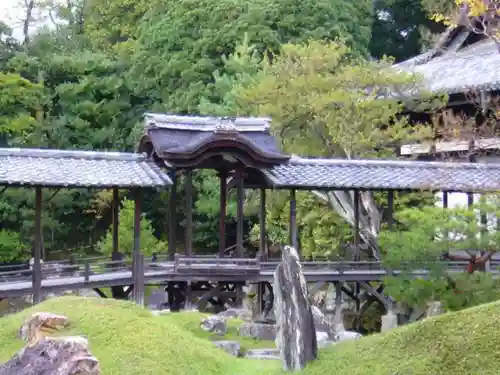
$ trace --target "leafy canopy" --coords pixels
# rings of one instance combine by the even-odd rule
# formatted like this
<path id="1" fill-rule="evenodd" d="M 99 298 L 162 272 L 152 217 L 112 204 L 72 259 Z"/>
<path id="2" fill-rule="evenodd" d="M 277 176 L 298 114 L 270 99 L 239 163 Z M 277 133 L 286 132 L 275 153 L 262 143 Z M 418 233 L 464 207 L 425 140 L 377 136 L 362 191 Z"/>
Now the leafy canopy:
<path id="1" fill-rule="evenodd" d="M 399 212 L 396 217 L 401 227 L 395 231 L 383 231 L 380 235 L 380 245 L 384 250 L 383 263 L 390 268 L 404 270 L 403 274 L 386 278 L 386 292 L 400 302 L 404 302 L 413 307 L 420 307 L 433 300 L 438 300 L 444 303 L 445 307 L 452 310 L 461 309 L 500 298 L 499 285 L 490 273 L 473 273 L 464 271 L 457 273 L 449 272 L 445 262 L 436 262 L 445 254 L 459 252 L 470 252 L 469 256 L 471 264 L 479 260 L 481 255 L 487 252 L 494 252 L 500 245 L 500 233 L 492 223 L 492 217 L 500 217 L 498 206 L 492 203 L 482 203 L 470 208 L 462 207 L 450 209 L 444 209 L 437 207 L 411 208 Z M 422 269 L 429 269 L 430 273 L 425 279 L 412 277 L 411 272 Z M 480 213 L 490 219 L 488 223 L 481 223 Z"/>

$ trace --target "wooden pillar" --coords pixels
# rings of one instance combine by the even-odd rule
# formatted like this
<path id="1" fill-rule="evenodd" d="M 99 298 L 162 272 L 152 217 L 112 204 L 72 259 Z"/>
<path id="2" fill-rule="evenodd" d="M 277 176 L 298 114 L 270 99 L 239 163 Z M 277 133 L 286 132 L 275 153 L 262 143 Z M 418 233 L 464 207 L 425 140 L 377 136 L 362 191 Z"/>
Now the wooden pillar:
<path id="1" fill-rule="evenodd" d="M 354 261 L 359 261 L 360 259 L 360 231 L 359 227 L 360 217 L 360 195 L 358 190 L 355 190 L 353 195 L 354 205 L 354 246 L 355 248 Z"/>
<path id="2" fill-rule="evenodd" d="M 42 187 L 36 187 L 35 198 L 35 222 L 34 245 L 34 256 L 32 270 L 33 301 L 33 304 L 37 304 L 41 302 L 42 298 L 41 286 L 42 282 L 41 256 L 42 246 L 42 225 L 41 221 L 42 201 Z"/>
<path id="3" fill-rule="evenodd" d="M 260 237 L 260 246 L 261 259 L 267 260 L 269 255 L 268 253 L 266 237 L 266 189 L 261 187 L 260 192 L 260 210 L 259 215 Z"/>
<path id="4" fill-rule="evenodd" d="M 243 250 L 244 228 L 244 215 L 243 211 L 244 207 L 244 182 L 243 171 L 240 167 L 236 172 L 237 186 L 237 226 L 236 251 L 237 257 L 241 258 L 243 255 Z"/>
<path id="5" fill-rule="evenodd" d="M 133 257 L 135 274 L 134 281 L 134 299 L 137 304 L 142 305 L 144 304 L 144 259 L 141 253 L 140 246 L 141 217 L 141 193 L 139 189 L 134 192 L 135 194 L 134 226 L 134 252 Z"/>
<path id="6" fill-rule="evenodd" d="M 185 256 L 192 256 L 192 237 L 193 233 L 192 222 L 193 199 L 192 194 L 193 196 L 192 170 L 187 170 L 185 174 L 185 184 L 186 206 L 186 215 L 185 238 Z"/>
<path id="7" fill-rule="evenodd" d="M 297 224 L 296 211 L 296 190 L 292 189 L 290 192 L 290 244 L 296 249 L 299 254 L 300 255 L 298 247 Z"/>
<path id="8" fill-rule="evenodd" d="M 388 228 L 391 232 L 393 230 L 394 224 L 394 190 L 389 190 L 388 193 Z"/>
<path id="9" fill-rule="evenodd" d="M 359 227 L 360 217 L 360 195 L 359 190 L 355 190 L 353 195 L 354 201 L 354 219 L 355 223 L 354 230 L 354 241 L 355 249 L 354 260 L 359 262 L 361 257 L 360 254 L 360 231 Z M 360 285 L 357 281 L 355 284 L 356 307 L 356 311 L 359 312 L 360 308 L 360 303 L 359 299 L 360 291 Z"/>
<path id="10" fill-rule="evenodd" d="M 449 204 L 448 201 L 448 193 L 447 191 L 443 191 L 442 194 L 442 198 L 443 208 L 447 209 Z"/>
<path id="11" fill-rule="evenodd" d="M 112 239 L 113 253 L 119 252 L 119 197 L 119 193 L 117 188 L 113 189 L 112 213 Z"/>
<path id="12" fill-rule="evenodd" d="M 227 172 L 225 171 L 219 171 L 220 185 L 220 202 L 219 225 L 219 256 L 223 258 L 226 247 L 226 226 L 225 228 L 226 214 L 227 190 L 226 184 Z"/>
<path id="13" fill-rule="evenodd" d="M 176 215 L 177 188 L 177 181 L 176 172 L 174 169 L 171 174 L 172 185 L 171 187 L 169 203 L 169 218 L 168 251 L 170 260 L 174 259 L 176 251 L 176 227 L 177 229 L 176 222 L 177 224 Z"/>

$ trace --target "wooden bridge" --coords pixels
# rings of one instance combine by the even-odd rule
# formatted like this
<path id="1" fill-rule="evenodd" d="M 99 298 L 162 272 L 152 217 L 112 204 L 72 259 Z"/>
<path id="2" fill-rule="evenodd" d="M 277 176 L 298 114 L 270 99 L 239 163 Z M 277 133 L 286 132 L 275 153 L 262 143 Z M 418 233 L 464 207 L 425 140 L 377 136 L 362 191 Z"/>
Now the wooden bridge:
<path id="1" fill-rule="evenodd" d="M 172 282 L 200 282 L 240 284 L 249 283 L 272 283 L 273 275 L 279 260 L 261 261 L 257 258 L 243 258 L 195 257 L 188 257 L 177 255 L 173 261 L 166 256 L 156 256 L 146 262 L 143 256 L 139 256 L 132 260 L 110 260 L 106 258 L 85 258 L 70 262 L 45 262 L 41 268 L 41 293 L 89 288 L 94 289 L 118 286 L 127 286 L 135 289 L 136 297 L 139 301 L 144 298 L 144 285 L 165 284 Z M 379 281 L 389 274 L 397 274 L 401 272 L 397 270 L 387 271 L 380 262 L 316 261 L 302 261 L 303 271 L 308 282 L 328 282 Z M 34 273 L 28 264 L 22 265 L 0 267 L 0 299 L 25 295 L 34 293 Z M 468 262 L 443 262 L 450 272 L 463 272 Z M 428 271 L 424 268 L 412 272 L 414 277 L 425 277 Z M 500 266 L 500 261 L 496 260 L 492 262 L 492 272 L 497 273 L 496 266 Z"/>

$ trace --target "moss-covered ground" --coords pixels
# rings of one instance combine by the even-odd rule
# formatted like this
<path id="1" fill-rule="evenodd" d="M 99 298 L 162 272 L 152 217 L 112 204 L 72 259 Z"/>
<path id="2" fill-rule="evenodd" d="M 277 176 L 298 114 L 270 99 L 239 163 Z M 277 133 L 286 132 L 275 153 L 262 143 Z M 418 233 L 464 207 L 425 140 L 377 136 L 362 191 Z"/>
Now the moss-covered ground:
<path id="1" fill-rule="evenodd" d="M 191 312 L 154 316 L 148 311 L 126 302 L 104 299 L 64 297 L 49 300 L 33 308 L 0 319 L 0 362 L 8 359 L 24 344 L 16 337 L 18 329 L 25 318 L 35 311 L 46 311 L 68 315 L 72 323 L 65 334 L 82 334 L 89 338 L 92 352 L 100 361 L 103 375 L 276 375 L 283 374 L 278 361 L 263 361 L 234 358 L 216 348 L 210 341 L 216 338 L 199 329 L 200 314 Z M 347 375 L 455 375 L 463 374 L 478 375 L 499 375 L 500 351 L 500 303 L 496 302 L 452 314 L 447 314 L 394 330 L 385 334 L 370 336 L 354 342 L 343 343 L 321 351 L 319 359 L 303 371 L 303 375 L 322 375 L 326 374 Z M 224 339 L 240 339 L 236 334 L 237 321 L 231 321 L 228 335 Z M 244 348 L 269 346 L 268 343 L 257 343 L 252 340 L 241 341 Z"/>

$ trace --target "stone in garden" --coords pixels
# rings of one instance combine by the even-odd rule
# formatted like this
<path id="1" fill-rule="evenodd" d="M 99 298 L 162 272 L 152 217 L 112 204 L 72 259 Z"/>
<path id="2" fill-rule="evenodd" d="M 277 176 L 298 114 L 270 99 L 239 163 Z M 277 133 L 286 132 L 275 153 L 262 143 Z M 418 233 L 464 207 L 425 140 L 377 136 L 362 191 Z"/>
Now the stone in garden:
<path id="1" fill-rule="evenodd" d="M 81 337 L 46 337 L 27 346 L 16 354 L 12 359 L 3 364 L 0 364 L 0 375 L 100 375 L 99 363 L 96 358 L 89 352 L 87 340 Z"/>
<path id="2" fill-rule="evenodd" d="M 276 339 L 277 327 L 276 325 L 260 323 L 254 323 L 246 323 L 241 325 L 238 329 L 238 336 L 248 337 L 257 340 L 267 340 L 272 341 Z"/>
<path id="3" fill-rule="evenodd" d="M 336 342 L 340 342 L 354 340 L 358 339 L 363 337 L 360 333 L 352 331 L 343 331 L 338 333 L 337 333 L 334 338 L 335 343 Z"/>
<path id="4" fill-rule="evenodd" d="M 293 247 L 285 246 L 282 252 L 282 259 L 274 272 L 274 291 L 275 301 L 274 305 L 277 324 L 276 346 L 280 349 L 280 355 L 285 370 L 299 371 L 305 367 L 307 363 L 317 358 L 317 341 L 313 315 L 309 304 L 306 281 L 302 269 L 297 252 Z"/>
<path id="5" fill-rule="evenodd" d="M 393 329 L 398 327 L 398 319 L 397 314 L 396 314 L 391 310 L 389 310 L 386 315 L 383 315 L 382 317 L 381 332 L 385 332 Z"/>
<path id="6" fill-rule="evenodd" d="M 245 358 L 251 359 L 268 360 L 280 360 L 280 353 L 278 349 L 251 349 L 246 352 Z"/>
<path id="7" fill-rule="evenodd" d="M 316 332 L 316 337 L 318 348 L 323 348 L 329 345 L 330 342 L 332 342 L 329 337 L 329 335 L 327 332 L 317 331 Z"/>
<path id="8" fill-rule="evenodd" d="M 221 341 L 213 341 L 214 345 L 229 354 L 236 357 L 240 356 L 240 353 L 241 347 L 239 343 L 235 341 L 219 340 Z"/>
<path id="9" fill-rule="evenodd" d="M 311 309 L 313 316 L 314 321 L 315 329 L 320 332 L 325 332 L 329 335 L 329 339 L 334 339 L 333 338 L 335 334 L 334 328 L 323 313 L 319 308 L 313 305 L 312 304 Z"/>
<path id="10" fill-rule="evenodd" d="M 19 331 L 19 335 L 22 340 L 28 342 L 28 346 L 38 341 L 44 337 L 68 325 L 69 320 L 66 316 L 44 312 L 40 312 L 32 315 L 24 322 Z"/>
<path id="11" fill-rule="evenodd" d="M 428 306 L 425 316 L 428 317 L 432 317 L 437 316 L 443 313 L 444 312 L 442 306 L 441 302 L 437 301 L 436 301 L 429 303 Z"/>
<path id="12" fill-rule="evenodd" d="M 218 316 L 214 315 L 201 319 L 201 325 L 200 325 L 202 329 L 208 332 L 211 332 L 217 335 L 224 336 L 227 332 L 227 323 L 225 318 Z"/>
<path id="13" fill-rule="evenodd" d="M 244 321 L 248 321 L 251 320 L 252 316 L 252 312 L 246 309 L 232 308 L 230 308 L 217 314 L 217 316 L 225 318 L 232 318 L 239 319 Z"/>

